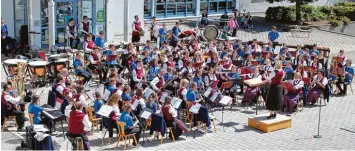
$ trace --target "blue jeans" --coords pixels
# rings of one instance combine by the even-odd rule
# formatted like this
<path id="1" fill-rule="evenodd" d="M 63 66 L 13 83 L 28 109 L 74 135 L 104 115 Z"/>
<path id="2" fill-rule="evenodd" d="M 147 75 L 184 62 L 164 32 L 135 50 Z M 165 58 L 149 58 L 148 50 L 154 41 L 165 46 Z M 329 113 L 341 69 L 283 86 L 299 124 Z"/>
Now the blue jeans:
<path id="1" fill-rule="evenodd" d="M 84 77 L 84 83 L 83 81 L 84 84 L 89 81 L 92 77 L 91 73 L 88 73 L 90 72 L 83 70 L 78 71 L 77 74 L 76 72 L 77 76 L 81 76 Z"/>

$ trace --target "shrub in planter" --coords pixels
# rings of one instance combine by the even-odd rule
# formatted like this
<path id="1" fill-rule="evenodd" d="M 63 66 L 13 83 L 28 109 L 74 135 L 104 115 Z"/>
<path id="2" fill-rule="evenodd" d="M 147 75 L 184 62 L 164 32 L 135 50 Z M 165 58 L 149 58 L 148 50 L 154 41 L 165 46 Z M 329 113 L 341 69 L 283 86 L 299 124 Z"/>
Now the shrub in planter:
<path id="1" fill-rule="evenodd" d="M 345 17 L 341 17 L 343 18 L 341 19 L 343 23 L 344 26 L 347 26 L 350 22 L 351 20 L 347 17 L 343 16 Z"/>
<path id="2" fill-rule="evenodd" d="M 265 19 L 269 21 L 280 21 L 281 19 L 282 11 L 284 8 L 283 6 L 280 6 L 276 7 L 270 7 L 267 9 Z"/>
<path id="3" fill-rule="evenodd" d="M 319 11 L 326 15 L 331 15 L 332 6 L 321 6 L 317 9 L 319 9 Z"/>
<path id="4" fill-rule="evenodd" d="M 340 21 L 335 19 L 332 19 L 328 22 L 330 23 L 332 27 L 336 27 L 340 25 Z"/>
<path id="5" fill-rule="evenodd" d="M 295 7 L 285 7 L 282 9 L 281 16 L 281 21 L 284 22 L 291 22 L 296 20 L 296 18 Z"/>

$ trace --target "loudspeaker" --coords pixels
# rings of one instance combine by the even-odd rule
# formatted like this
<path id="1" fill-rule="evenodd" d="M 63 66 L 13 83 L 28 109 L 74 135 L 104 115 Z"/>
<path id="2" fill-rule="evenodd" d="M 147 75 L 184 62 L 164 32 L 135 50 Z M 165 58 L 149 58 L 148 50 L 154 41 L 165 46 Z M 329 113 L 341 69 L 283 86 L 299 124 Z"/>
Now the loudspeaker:
<path id="1" fill-rule="evenodd" d="M 22 25 L 20 29 L 20 44 L 21 48 L 24 48 L 24 46 L 29 45 L 29 38 L 28 40 L 29 34 L 28 29 L 28 25 Z"/>

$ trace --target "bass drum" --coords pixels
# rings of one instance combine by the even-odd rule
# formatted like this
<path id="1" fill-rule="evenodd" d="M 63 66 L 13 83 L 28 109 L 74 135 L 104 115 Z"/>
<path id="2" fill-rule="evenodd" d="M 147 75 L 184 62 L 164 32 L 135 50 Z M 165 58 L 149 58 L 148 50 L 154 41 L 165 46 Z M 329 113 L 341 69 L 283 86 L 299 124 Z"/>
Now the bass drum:
<path id="1" fill-rule="evenodd" d="M 218 38 L 219 34 L 219 32 L 218 28 L 214 25 L 209 25 L 207 26 L 206 26 L 203 32 L 202 36 L 205 41 L 209 41 L 214 40 L 217 38 Z"/>

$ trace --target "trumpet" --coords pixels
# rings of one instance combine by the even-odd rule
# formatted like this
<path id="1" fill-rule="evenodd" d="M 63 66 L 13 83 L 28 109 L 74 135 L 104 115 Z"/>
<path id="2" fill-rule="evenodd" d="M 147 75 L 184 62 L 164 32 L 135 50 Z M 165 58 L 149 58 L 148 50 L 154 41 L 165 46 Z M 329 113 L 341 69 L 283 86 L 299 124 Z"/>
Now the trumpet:
<path id="1" fill-rule="evenodd" d="M 317 82 L 319 82 L 323 79 L 317 79 L 313 81 L 312 81 L 310 85 L 309 90 L 310 90 L 316 87 L 317 86 Z"/>

